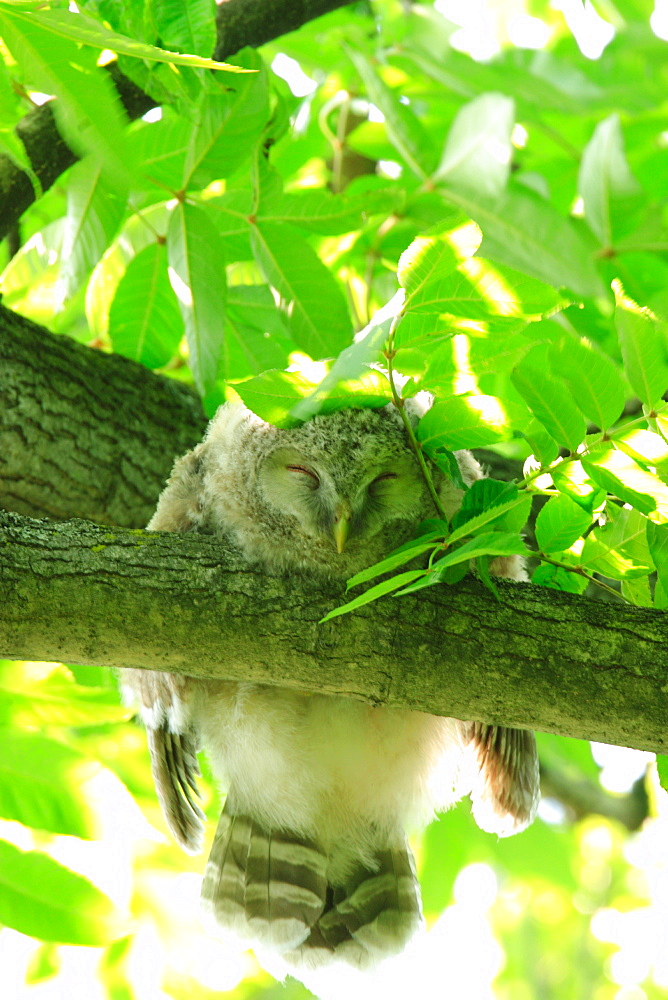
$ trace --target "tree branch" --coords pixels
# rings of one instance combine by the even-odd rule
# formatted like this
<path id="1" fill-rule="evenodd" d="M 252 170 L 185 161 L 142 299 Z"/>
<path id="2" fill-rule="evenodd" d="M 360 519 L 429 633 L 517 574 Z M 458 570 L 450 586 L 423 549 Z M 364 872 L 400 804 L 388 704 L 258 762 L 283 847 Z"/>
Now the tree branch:
<path id="1" fill-rule="evenodd" d="M 78 516 L 101 522 L 143 527 L 150 517 L 175 459 L 200 441 L 207 421 L 199 399 L 189 388 L 173 380 L 153 374 L 144 367 L 120 356 L 90 349 L 66 337 L 52 335 L 46 330 L 0 305 L 0 506 L 26 514 L 59 518 Z"/>
<path id="2" fill-rule="evenodd" d="M 665 721 L 668 714 L 668 616 L 624 605 L 609 605 L 530 585 L 499 583 L 499 602 L 476 580 L 422 591 L 419 597 L 387 598 L 322 626 L 318 621 L 342 599 L 340 586 L 315 587 L 311 578 L 273 578 L 251 567 L 222 540 L 204 536 L 108 529 L 84 522 L 36 522 L 8 513 L 0 515 L 0 656 L 158 669 L 198 676 L 220 676 L 360 698 L 378 705 L 399 706 L 664 752 L 668 751 Z"/>
<path id="3" fill-rule="evenodd" d="M 352 0 L 227 0 L 219 5 L 216 16 L 217 40 L 214 58 L 223 61 L 247 45 L 257 47 L 339 7 L 347 5 Z M 57 178 L 76 161 L 77 157 L 60 136 L 51 108 L 48 102 L 30 113 L 17 125 L 16 132 L 23 144 L 43 191 L 47 191 Z M 0 238 L 4 238 L 36 198 L 30 178 L 9 157 L 2 155 L 0 159 Z M 107 66 L 129 119 L 135 121 L 158 103 L 134 84 L 113 63 Z"/>
<path id="4" fill-rule="evenodd" d="M 541 758 L 540 765 L 542 796 L 556 798 L 566 810 L 570 822 L 574 822 L 592 814 L 601 815 L 620 823 L 632 832 L 640 829 L 649 812 L 649 804 L 644 776 L 635 782 L 632 788 L 628 793 L 621 795 L 609 793 L 596 781 L 581 777 L 573 777 L 568 768 L 555 767 Z"/>
<path id="5" fill-rule="evenodd" d="M 213 58 L 222 61 L 245 46 L 258 47 L 274 39 L 297 29 L 306 23 L 343 6 L 350 4 L 353 0 L 286 0 L 229 0 L 225 0 L 218 7 L 216 18 L 217 40 Z"/>

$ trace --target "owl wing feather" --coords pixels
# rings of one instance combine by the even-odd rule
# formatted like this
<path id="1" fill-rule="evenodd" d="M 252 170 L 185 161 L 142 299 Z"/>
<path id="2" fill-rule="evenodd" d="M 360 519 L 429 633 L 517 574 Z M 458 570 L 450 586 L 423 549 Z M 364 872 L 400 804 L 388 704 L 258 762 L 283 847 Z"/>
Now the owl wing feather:
<path id="1" fill-rule="evenodd" d="M 196 754 L 199 748 L 199 737 L 188 710 L 194 682 L 190 678 L 154 671 L 131 668 L 120 671 L 122 688 L 126 701 L 138 704 L 140 715 L 146 729 L 153 776 L 160 805 L 171 833 L 187 853 L 198 853 L 202 848 L 205 816 L 194 798 L 199 796 L 197 782 L 200 772 Z M 199 445 L 176 462 L 168 484 L 162 494 L 156 511 L 148 526 L 148 530 L 186 531 L 196 530 L 201 522 L 201 469 L 204 445 Z"/>
<path id="2" fill-rule="evenodd" d="M 471 794 L 473 815 L 480 828 L 504 837 L 521 831 L 531 823 L 535 815 L 540 796 L 539 768 L 535 734 L 526 730 L 471 722 L 461 724 L 463 736 L 477 767 Z"/>
<path id="3" fill-rule="evenodd" d="M 196 754 L 199 747 L 199 736 L 189 716 L 189 703 L 193 681 L 189 678 L 136 668 L 126 668 L 120 671 L 121 685 L 125 701 L 138 705 L 140 716 L 146 729 L 153 777 L 159 801 L 170 832 L 187 853 L 198 853 L 202 848 L 205 816 L 194 798 L 199 796 L 197 782 L 200 772 Z"/>
<path id="4" fill-rule="evenodd" d="M 462 740 L 473 760 L 474 777 L 471 798 L 474 817 L 481 828 L 499 836 L 506 836 L 520 831 L 530 824 L 534 817 L 540 796 L 539 767 L 535 735 L 529 731 L 474 722 L 460 722 L 459 727 Z M 515 555 L 491 560 L 489 570 L 495 576 L 517 581 L 527 581 L 524 557 Z M 456 455 L 463 479 L 468 485 L 484 476 L 483 470 L 469 451 L 457 451 Z M 447 481 L 441 489 L 441 499 L 450 518 L 461 502 L 462 492 Z"/>
<path id="5" fill-rule="evenodd" d="M 205 815 L 193 797 L 199 795 L 196 780 L 200 773 L 196 755 L 196 744 L 192 732 L 173 733 L 164 725 L 156 729 L 146 727 L 153 776 L 159 801 L 170 831 L 180 845 L 189 853 L 198 853 L 202 849 Z"/>

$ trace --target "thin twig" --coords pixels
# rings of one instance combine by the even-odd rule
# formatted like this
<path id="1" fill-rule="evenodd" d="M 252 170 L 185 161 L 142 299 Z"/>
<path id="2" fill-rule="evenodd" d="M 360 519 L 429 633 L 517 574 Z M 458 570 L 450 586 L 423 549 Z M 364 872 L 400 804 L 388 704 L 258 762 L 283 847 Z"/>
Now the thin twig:
<path id="1" fill-rule="evenodd" d="M 602 432 L 592 438 L 587 446 L 580 452 L 571 454 L 551 465 L 546 467 L 542 466 L 530 473 L 517 483 L 518 489 L 527 489 L 534 480 L 544 475 L 550 475 L 572 461 L 579 461 L 590 453 L 593 447 L 605 441 L 613 442 L 635 426 L 651 422 L 646 414 L 641 414 L 633 420 L 628 422 L 613 430 Z M 655 415 L 668 412 L 668 403 L 666 403 L 654 411 Z"/>
<path id="2" fill-rule="evenodd" d="M 599 587 L 623 602 L 628 603 L 621 593 L 599 580 L 580 566 L 573 566 L 550 557 L 541 552 L 536 552 L 532 554 L 536 554 L 542 561 L 554 566 L 584 577 L 589 582 Z"/>
<path id="3" fill-rule="evenodd" d="M 393 318 L 384 355 L 387 361 L 389 378 L 393 402 L 401 415 L 409 440 L 418 460 L 423 476 L 439 518 L 448 521 L 447 516 L 442 506 L 436 490 L 420 444 L 416 437 L 405 409 L 405 400 L 400 397 L 395 383 L 393 361 L 396 352 L 394 348 L 394 338 L 396 329 L 403 316 L 403 311 Z"/>

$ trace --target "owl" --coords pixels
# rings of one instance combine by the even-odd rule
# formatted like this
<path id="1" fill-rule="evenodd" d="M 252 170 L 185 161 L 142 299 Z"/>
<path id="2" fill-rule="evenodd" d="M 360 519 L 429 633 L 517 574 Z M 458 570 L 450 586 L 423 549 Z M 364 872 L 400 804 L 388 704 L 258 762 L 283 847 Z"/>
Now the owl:
<path id="1" fill-rule="evenodd" d="M 367 970 L 403 948 L 421 923 L 420 891 L 406 833 L 420 828 L 468 792 L 480 827 L 502 836 L 521 830 L 533 819 L 538 799 L 538 768 L 534 735 L 526 731 L 366 704 L 341 697 L 257 684 L 197 679 L 128 668 L 121 677 L 126 693 L 137 701 L 147 732 L 156 790 L 170 830 L 187 852 L 202 849 L 204 817 L 196 801 L 197 751 L 203 747 L 226 798 L 203 879 L 202 906 L 219 926 L 261 953 L 274 954 L 297 976 L 336 961 Z M 227 540 L 264 573 L 343 581 L 413 537 L 418 523 L 436 513 L 397 408 L 342 410 L 288 430 L 269 425 L 239 403 L 227 403 L 217 412 L 202 443 L 177 461 L 148 529 L 204 532 Z M 452 517 L 463 494 L 435 465 L 431 471 L 445 513 Z M 491 572 L 516 580 L 525 578 L 522 559 L 510 556 L 491 563 Z M 470 484 L 483 473 L 468 451 L 456 454 L 464 481 Z M 417 423 L 421 406 L 407 400 L 409 418 Z"/>

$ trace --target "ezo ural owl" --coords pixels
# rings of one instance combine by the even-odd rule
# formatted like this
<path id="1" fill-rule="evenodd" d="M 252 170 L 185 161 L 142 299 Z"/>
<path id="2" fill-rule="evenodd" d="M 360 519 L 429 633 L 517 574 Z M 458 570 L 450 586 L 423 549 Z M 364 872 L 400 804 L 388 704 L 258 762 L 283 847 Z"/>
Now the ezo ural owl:
<path id="1" fill-rule="evenodd" d="M 538 766 L 533 733 L 386 707 L 375 707 L 344 698 L 247 683 L 195 679 L 151 671 L 123 670 L 123 685 L 138 702 L 147 730 L 156 789 L 170 829 L 183 848 L 196 853 L 202 846 L 203 816 L 193 798 L 198 770 L 196 751 L 204 746 L 217 781 L 227 794 L 203 880 L 202 902 L 219 926 L 261 951 L 278 955 L 297 976 L 336 960 L 366 970 L 404 947 L 421 922 L 420 892 L 406 835 L 469 792 L 478 825 L 501 836 L 521 830 L 532 820 L 538 800 Z M 307 574 L 314 578 L 347 579 L 413 536 L 417 523 L 434 515 L 433 504 L 396 408 L 345 410 L 312 419 L 294 430 L 277 429 L 236 402 L 220 408 L 202 443 L 178 461 L 149 526 L 150 530 L 207 532 L 223 537 L 268 574 Z M 432 474 L 448 518 L 458 509 L 462 493 L 434 466 Z M 526 579 L 520 557 L 507 557 L 491 563 L 491 572 L 514 579 Z M 456 453 L 464 480 L 470 483 L 483 474 L 469 452 Z M 408 401 L 412 421 L 419 419 L 418 405 Z"/>

